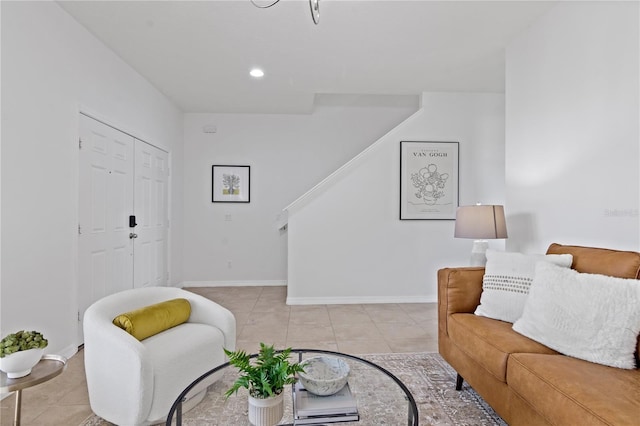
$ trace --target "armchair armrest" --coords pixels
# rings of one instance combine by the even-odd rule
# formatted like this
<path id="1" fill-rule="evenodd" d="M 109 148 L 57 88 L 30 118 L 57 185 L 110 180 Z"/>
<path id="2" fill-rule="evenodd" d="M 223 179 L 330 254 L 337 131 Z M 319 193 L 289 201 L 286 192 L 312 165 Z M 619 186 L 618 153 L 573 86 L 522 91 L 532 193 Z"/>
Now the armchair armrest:
<path id="1" fill-rule="evenodd" d="M 109 412 L 109 418 L 134 419 L 139 423 L 144 421 L 152 403 L 153 373 L 146 349 L 138 340 L 110 322 L 111 314 L 105 307 L 94 305 L 85 311 L 84 324 L 85 348 L 84 352 L 86 376 L 92 408 L 98 415 L 105 416 Z M 112 406 L 118 406 L 118 412 L 114 413 Z"/>
<path id="2" fill-rule="evenodd" d="M 482 291 L 482 283 L 485 268 L 481 267 L 460 267 L 458 268 L 446 268 L 438 270 L 438 308 L 439 326 L 442 332 L 447 333 L 447 320 L 448 316 L 454 313 L 473 313 L 480 302 L 480 298 Z"/>
<path id="3" fill-rule="evenodd" d="M 225 348 L 231 350 L 235 350 L 236 338 L 236 322 L 235 317 L 232 312 L 220 305 L 204 297 L 197 294 L 185 291 L 184 297 L 189 300 L 191 307 L 191 314 L 188 322 L 213 325 L 222 331 L 225 341 Z"/>

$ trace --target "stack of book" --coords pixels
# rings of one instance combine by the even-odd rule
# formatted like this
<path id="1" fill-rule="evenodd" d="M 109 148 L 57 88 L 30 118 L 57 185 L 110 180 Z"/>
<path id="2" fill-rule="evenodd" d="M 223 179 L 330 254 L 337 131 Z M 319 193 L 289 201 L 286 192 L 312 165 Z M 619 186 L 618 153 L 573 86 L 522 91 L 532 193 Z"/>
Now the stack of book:
<path id="1" fill-rule="evenodd" d="M 293 399 L 294 425 L 305 425 L 322 424 L 338 422 L 348 422 L 359 421 L 359 415 L 356 400 L 351 392 L 348 382 L 338 393 L 327 396 L 319 396 L 309 392 L 298 382 L 293 387 Z"/>

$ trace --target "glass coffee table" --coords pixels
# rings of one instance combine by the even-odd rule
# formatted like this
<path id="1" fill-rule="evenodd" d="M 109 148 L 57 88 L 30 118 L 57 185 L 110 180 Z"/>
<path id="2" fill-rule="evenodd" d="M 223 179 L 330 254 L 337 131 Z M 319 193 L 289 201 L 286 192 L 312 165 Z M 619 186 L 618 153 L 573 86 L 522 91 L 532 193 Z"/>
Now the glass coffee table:
<path id="1" fill-rule="evenodd" d="M 351 391 L 356 398 L 360 422 L 342 422 L 338 424 L 383 425 L 400 425 L 417 426 L 419 421 L 416 403 L 409 389 L 394 375 L 387 370 L 365 359 L 343 353 L 312 349 L 292 349 L 291 357 L 297 356 L 300 362 L 313 356 L 325 355 L 343 358 L 351 367 L 348 381 Z M 190 384 L 179 396 L 174 403 L 167 418 L 166 425 L 205 425 L 212 426 L 249 425 L 248 414 L 247 389 L 241 389 L 237 394 L 227 398 L 223 395 L 239 375 L 236 368 L 226 363 L 209 371 Z M 220 379 L 208 388 L 206 395 L 195 407 L 186 412 L 182 413 L 182 403 L 196 393 L 199 383 L 213 375 L 221 375 Z M 284 416 L 279 425 L 295 425 L 292 398 L 292 387 L 288 385 L 285 389 L 285 400 Z"/>

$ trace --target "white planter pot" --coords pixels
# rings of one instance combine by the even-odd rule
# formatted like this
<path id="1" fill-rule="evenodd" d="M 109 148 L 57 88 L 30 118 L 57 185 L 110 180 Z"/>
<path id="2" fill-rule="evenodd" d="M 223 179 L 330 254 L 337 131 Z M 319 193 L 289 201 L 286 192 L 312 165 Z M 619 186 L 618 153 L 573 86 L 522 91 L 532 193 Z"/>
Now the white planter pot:
<path id="1" fill-rule="evenodd" d="M 39 362 L 44 352 L 44 349 L 28 349 L 30 350 L 15 352 L 0 359 L 0 369 L 6 373 L 8 378 L 18 378 L 23 377 L 31 373 L 31 369 Z"/>
<path id="2" fill-rule="evenodd" d="M 249 409 L 248 415 L 250 423 L 255 426 L 273 426 L 280 422 L 284 413 L 284 392 L 281 392 L 279 395 L 264 399 L 258 399 L 248 395 Z"/>

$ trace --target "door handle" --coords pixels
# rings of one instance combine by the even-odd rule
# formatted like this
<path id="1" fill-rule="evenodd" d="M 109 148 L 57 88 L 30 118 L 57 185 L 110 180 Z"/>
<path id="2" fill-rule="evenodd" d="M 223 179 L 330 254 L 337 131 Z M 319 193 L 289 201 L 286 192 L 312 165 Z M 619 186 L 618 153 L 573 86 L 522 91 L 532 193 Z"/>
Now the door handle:
<path id="1" fill-rule="evenodd" d="M 138 235 L 135 233 L 130 233 L 129 236 L 130 239 L 133 239 L 138 238 Z"/>

